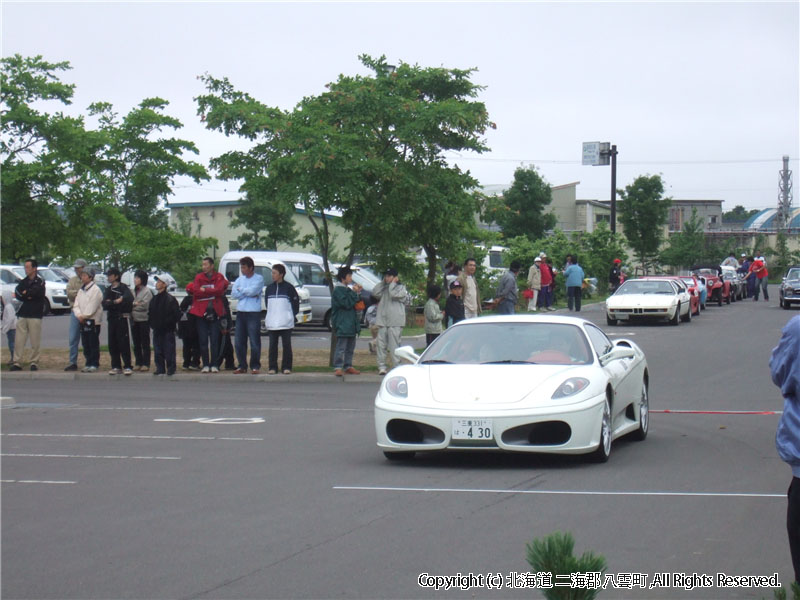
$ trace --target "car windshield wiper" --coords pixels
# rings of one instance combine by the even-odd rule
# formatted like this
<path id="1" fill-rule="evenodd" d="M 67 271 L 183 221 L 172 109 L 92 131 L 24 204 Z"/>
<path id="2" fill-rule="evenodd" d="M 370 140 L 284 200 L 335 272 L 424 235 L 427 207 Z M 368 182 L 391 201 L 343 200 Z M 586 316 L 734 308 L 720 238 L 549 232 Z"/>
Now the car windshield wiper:
<path id="1" fill-rule="evenodd" d="M 490 361 L 479 363 L 483 365 L 494 364 L 538 364 L 533 361 L 523 360 L 506 359 L 502 360 Z"/>
<path id="2" fill-rule="evenodd" d="M 453 364 L 449 361 L 440 359 L 430 359 L 422 361 L 421 360 L 420 364 Z"/>

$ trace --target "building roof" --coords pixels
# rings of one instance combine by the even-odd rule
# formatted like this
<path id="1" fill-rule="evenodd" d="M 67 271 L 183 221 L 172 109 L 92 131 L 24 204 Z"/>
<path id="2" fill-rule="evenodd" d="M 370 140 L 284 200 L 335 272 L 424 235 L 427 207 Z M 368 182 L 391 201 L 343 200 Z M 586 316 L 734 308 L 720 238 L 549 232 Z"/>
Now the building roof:
<path id="1" fill-rule="evenodd" d="M 778 225 L 776 222 L 778 212 L 777 208 L 770 208 L 761 211 L 747 220 L 743 226 L 743 230 L 772 230 L 777 229 Z M 794 208 L 790 210 L 789 217 L 788 228 L 800 228 L 800 208 Z"/>

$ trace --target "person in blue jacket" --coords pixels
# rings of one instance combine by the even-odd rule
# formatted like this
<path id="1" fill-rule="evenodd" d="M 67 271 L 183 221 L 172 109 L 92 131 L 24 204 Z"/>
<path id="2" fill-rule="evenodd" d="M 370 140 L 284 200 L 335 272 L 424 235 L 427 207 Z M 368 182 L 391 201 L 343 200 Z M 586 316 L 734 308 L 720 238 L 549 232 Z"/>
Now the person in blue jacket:
<path id="1" fill-rule="evenodd" d="M 776 436 L 776 447 L 780 458 L 791 466 L 793 477 L 788 491 L 787 530 L 795 578 L 796 582 L 800 583 L 800 315 L 792 318 L 783 329 L 778 346 L 773 349 L 770 361 L 770 369 L 773 382 L 780 387 L 784 402 L 783 412 L 778 425 Z"/>
<path id="2" fill-rule="evenodd" d="M 237 321 L 235 331 L 235 348 L 238 368 L 234 370 L 235 375 L 247 373 L 247 345 L 249 339 L 250 347 L 250 367 L 253 374 L 259 374 L 261 366 L 261 339 L 260 332 L 261 310 L 261 296 L 264 290 L 265 282 L 263 277 L 255 271 L 254 260 L 247 255 L 239 260 L 241 275 L 234 282 L 232 287 L 231 296 L 238 301 L 237 308 Z"/>
<path id="3" fill-rule="evenodd" d="M 580 312 L 581 308 L 582 292 L 582 288 L 585 276 L 583 268 L 578 264 L 578 260 L 576 256 L 571 254 L 567 256 L 567 265 L 564 271 L 564 275 L 566 279 L 568 306 L 569 311 L 573 311 Z"/>

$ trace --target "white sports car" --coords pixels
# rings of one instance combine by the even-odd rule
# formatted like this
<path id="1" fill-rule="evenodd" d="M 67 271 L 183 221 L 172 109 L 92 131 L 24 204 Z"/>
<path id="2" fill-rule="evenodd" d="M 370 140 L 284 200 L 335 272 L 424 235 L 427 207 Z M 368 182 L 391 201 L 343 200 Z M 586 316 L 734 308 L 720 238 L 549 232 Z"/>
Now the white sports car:
<path id="1" fill-rule="evenodd" d="M 388 459 L 409 459 L 418 451 L 478 449 L 567 454 L 589 454 L 594 461 L 605 462 L 609 456 L 613 439 L 628 434 L 641 441 L 647 436 L 649 422 L 648 369 L 643 351 L 630 340 L 620 339 L 612 342 L 601 329 L 586 320 L 570 317 L 528 315 L 467 319 L 447 329 L 418 357 L 410 346 L 398 348 L 395 355 L 414 364 L 397 366 L 385 376 L 375 400 L 375 420 L 377 443 Z"/>
<path id="2" fill-rule="evenodd" d="M 685 286 L 680 286 L 674 281 L 642 278 L 626 280 L 606 302 L 606 313 L 608 325 L 616 325 L 618 321 L 623 320 L 651 319 L 666 320 L 673 325 L 679 325 L 680 321 L 691 322 L 691 299 Z"/>

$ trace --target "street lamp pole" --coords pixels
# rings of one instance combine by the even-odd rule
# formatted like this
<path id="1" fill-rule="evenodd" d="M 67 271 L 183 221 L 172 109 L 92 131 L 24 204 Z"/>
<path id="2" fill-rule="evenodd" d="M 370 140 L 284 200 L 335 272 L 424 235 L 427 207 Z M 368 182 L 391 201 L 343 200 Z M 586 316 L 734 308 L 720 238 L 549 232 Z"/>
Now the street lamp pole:
<path id="1" fill-rule="evenodd" d="M 610 226 L 610 230 L 614 235 L 616 232 L 616 181 L 617 147 L 616 145 L 612 145 L 609 153 L 611 160 L 611 203 Z"/>

